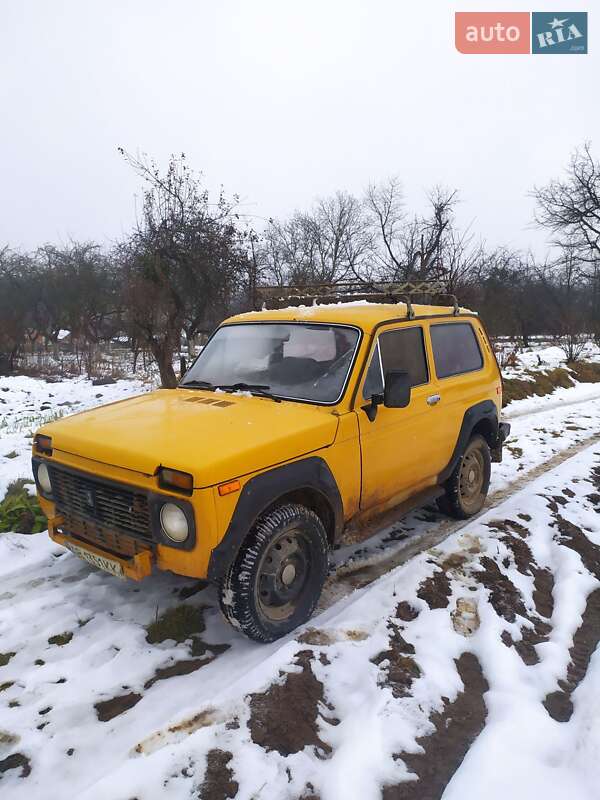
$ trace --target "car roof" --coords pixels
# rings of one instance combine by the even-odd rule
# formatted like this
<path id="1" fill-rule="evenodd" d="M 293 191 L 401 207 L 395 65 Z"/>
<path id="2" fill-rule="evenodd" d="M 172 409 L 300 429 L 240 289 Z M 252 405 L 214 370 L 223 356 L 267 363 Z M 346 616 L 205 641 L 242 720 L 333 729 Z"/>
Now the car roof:
<path id="1" fill-rule="evenodd" d="M 224 324 L 247 322 L 273 322 L 277 321 L 314 322 L 354 325 L 369 333 L 379 324 L 386 321 L 408 321 L 406 303 L 376 303 L 361 301 L 291 307 L 248 312 L 233 316 L 225 320 Z M 450 316 L 455 318 L 454 306 L 445 306 L 413 304 L 412 307 L 415 317 L 429 317 Z M 462 313 L 474 314 L 474 312 L 461 308 Z"/>

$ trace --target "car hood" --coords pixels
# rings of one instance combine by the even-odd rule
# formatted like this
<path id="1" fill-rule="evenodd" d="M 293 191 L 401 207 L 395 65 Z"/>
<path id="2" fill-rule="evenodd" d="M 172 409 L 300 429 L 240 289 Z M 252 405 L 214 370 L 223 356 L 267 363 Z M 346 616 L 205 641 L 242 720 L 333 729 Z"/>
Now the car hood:
<path id="1" fill-rule="evenodd" d="M 328 408 L 286 401 L 279 403 L 267 398 L 193 390 L 161 390 L 103 406 L 44 425 L 39 431 L 52 437 L 54 450 L 60 451 L 150 475 L 161 465 L 193 474 L 195 488 L 209 486 L 301 456 L 332 444 L 337 430 L 337 418 Z"/>

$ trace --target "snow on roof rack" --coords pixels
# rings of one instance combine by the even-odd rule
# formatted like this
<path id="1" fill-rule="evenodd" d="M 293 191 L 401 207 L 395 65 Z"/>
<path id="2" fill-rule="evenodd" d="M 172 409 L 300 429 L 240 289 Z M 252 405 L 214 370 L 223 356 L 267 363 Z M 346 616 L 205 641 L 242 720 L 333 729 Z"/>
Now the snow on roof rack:
<path id="1" fill-rule="evenodd" d="M 379 282 L 347 281 L 346 282 L 307 284 L 300 286 L 256 286 L 257 300 L 265 307 L 268 302 L 275 308 L 280 308 L 282 303 L 289 305 L 293 301 L 299 305 L 316 305 L 320 302 L 364 300 L 373 300 L 392 303 L 405 302 L 407 307 L 407 316 L 410 320 L 415 316 L 412 304 L 416 296 L 443 297 L 450 299 L 454 308 L 454 314 L 458 315 L 460 310 L 456 296 L 447 291 L 443 283 L 430 281 L 394 282 Z"/>

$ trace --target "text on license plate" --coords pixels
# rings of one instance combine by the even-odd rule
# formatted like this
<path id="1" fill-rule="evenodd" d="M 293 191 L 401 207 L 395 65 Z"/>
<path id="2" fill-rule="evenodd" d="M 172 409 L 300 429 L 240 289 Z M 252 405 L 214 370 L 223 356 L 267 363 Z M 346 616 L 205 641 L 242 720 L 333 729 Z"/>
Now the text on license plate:
<path id="1" fill-rule="evenodd" d="M 119 562 L 97 555 L 75 545 L 70 543 L 64 545 L 76 555 L 90 564 L 115 576 L 120 577 L 124 577 L 123 568 Z"/>

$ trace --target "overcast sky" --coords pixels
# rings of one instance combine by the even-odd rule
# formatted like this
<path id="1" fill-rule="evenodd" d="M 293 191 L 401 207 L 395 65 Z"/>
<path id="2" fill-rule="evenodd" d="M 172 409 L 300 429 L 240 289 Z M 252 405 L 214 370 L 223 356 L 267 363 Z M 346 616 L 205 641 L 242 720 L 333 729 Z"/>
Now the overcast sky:
<path id="1" fill-rule="evenodd" d="M 600 107 L 598 101 L 600 31 L 590 13 L 590 55 L 466 56 L 454 50 L 454 10 L 585 10 L 587 5 L 569 0 L 501 3 L 482 0 L 459 3 L 425 0 L 244 0 L 7 0 L 0 5 L 0 242 L 28 248 L 49 241 L 91 238 L 109 243 L 125 234 L 134 217 L 138 180 L 117 153 L 117 146 L 148 152 L 163 164 L 171 153 L 185 151 L 191 166 L 203 171 L 207 185 L 241 194 L 246 213 L 262 218 L 284 215 L 340 188 L 359 194 L 369 182 L 397 174 L 403 181 L 408 208 L 418 209 L 428 188 L 437 183 L 460 190 L 460 222 L 468 223 L 490 243 L 543 250 L 544 235 L 532 228 L 531 187 L 561 173 L 574 146 L 591 139 L 596 156 L 600 157 Z"/>

